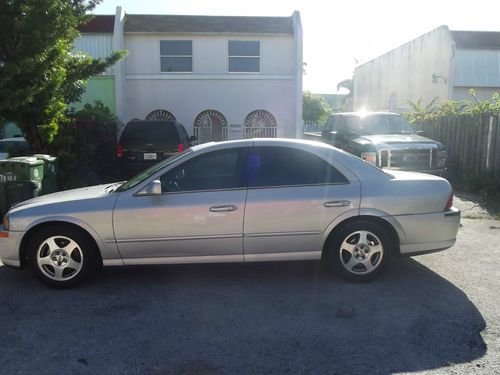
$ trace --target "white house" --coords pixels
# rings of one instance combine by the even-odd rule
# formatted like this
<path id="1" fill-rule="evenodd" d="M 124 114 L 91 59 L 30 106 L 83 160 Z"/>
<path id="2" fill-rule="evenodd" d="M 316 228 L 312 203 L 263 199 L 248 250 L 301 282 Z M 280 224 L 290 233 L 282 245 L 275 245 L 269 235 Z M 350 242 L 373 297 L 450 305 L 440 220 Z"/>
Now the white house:
<path id="1" fill-rule="evenodd" d="M 357 67 L 354 73 L 354 109 L 366 108 L 373 110 L 390 109 L 388 110 L 403 111 L 409 109 L 408 100 L 416 101 L 421 97 L 425 105 L 434 99 L 474 100 L 469 94 L 469 89 L 474 89 L 480 100 L 490 99 L 495 92 L 500 92 L 500 32 L 464 31 L 454 31 L 445 26 L 441 26 Z"/>
<path id="2" fill-rule="evenodd" d="M 195 135 L 199 142 L 257 137 L 296 137 L 302 131 L 302 31 L 299 12 L 294 12 L 291 17 L 243 17 L 164 15 L 141 15 L 125 14 L 119 6 L 113 21 L 113 30 L 110 35 L 110 24 L 103 28 L 106 16 L 98 16 L 80 30 L 82 34 L 75 42 L 76 48 L 95 56 L 101 56 L 103 48 L 113 50 L 128 49 L 128 56 L 114 67 L 107 75 L 113 77 L 117 115 L 124 123 L 133 119 L 173 118 L 184 124 L 188 132 Z M 99 98 L 99 92 L 95 91 L 83 98 L 88 102 Z"/>

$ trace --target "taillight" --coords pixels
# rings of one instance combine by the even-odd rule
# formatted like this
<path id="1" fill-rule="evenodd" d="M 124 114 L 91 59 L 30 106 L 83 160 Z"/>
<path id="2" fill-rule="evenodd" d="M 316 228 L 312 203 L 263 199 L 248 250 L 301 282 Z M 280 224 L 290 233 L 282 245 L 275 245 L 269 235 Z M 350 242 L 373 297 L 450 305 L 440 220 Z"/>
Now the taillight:
<path id="1" fill-rule="evenodd" d="M 178 144 L 178 152 L 180 153 L 184 151 L 184 144 L 180 143 L 182 144 Z"/>
<path id="2" fill-rule="evenodd" d="M 452 192 L 448 200 L 444 210 L 446 211 L 452 208 L 453 204 L 453 194 Z"/>
<path id="3" fill-rule="evenodd" d="M 117 149 L 117 157 L 119 158 L 123 157 L 123 148 L 121 144 L 118 144 Z"/>

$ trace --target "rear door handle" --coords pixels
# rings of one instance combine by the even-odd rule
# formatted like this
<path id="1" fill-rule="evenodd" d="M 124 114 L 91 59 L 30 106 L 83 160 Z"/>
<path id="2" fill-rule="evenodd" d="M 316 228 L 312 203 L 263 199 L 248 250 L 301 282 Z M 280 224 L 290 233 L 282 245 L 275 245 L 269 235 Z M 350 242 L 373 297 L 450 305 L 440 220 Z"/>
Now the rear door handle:
<path id="1" fill-rule="evenodd" d="M 326 207 L 345 207 L 351 205 L 351 202 L 346 200 L 343 200 L 339 201 L 328 201 L 323 204 Z"/>
<path id="2" fill-rule="evenodd" d="M 239 208 L 235 205 L 223 205 L 219 206 L 211 206 L 209 209 L 210 212 L 226 212 L 235 211 Z"/>

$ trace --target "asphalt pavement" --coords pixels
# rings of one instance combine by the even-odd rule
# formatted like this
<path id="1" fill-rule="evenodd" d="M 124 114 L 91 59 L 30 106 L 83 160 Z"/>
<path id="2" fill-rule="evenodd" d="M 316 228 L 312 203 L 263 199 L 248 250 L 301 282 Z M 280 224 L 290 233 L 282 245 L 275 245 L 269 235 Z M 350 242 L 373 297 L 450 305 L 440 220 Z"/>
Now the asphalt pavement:
<path id="1" fill-rule="evenodd" d="M 332 276 L 315 261 L 274 263 L 159 266 L 104 269 L 92 280 L 76 289 L 59 291 L 48 289 L 37 282 L 28 271 L 19 271 L 0 265 L 0 374 L 46 374 L 63 373 L 86 374 L 390 374 L 420 373 L 425 374 L 500 374 L 500 222 L 486 218 L 463 219 L 456 246 L 443 252 L 407 259 L 396 259 L 382 277 L 368 284 L 351 284 Z"/>

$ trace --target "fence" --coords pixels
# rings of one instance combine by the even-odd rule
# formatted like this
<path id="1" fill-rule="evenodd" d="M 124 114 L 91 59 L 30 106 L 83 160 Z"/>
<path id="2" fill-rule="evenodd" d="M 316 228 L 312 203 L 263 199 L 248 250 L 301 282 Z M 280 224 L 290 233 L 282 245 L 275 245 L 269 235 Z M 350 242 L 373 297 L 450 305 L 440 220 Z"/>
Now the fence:
<path id="1" fill-rule="evenodd" d="M 277 134 L 277 130 L 276 126 L 245 126 L 244 129 L 244 137 L 245 139 L 252 138 L 276 138 Z"/>
<path id="2" fill-rule="evenodd" d="M 500 178 L 500 133 L 499 114 L 495 115 L 461 116 L 453 116 L 432 120 L 419 121 L 415 124 L 416 130 L 421 130 L 425 132 L 425 136 L 434 139 L 443 143 L 447 151 L 449 171 L 453 174 L 463 175 L 473 173 L 491 177 Z"/>

